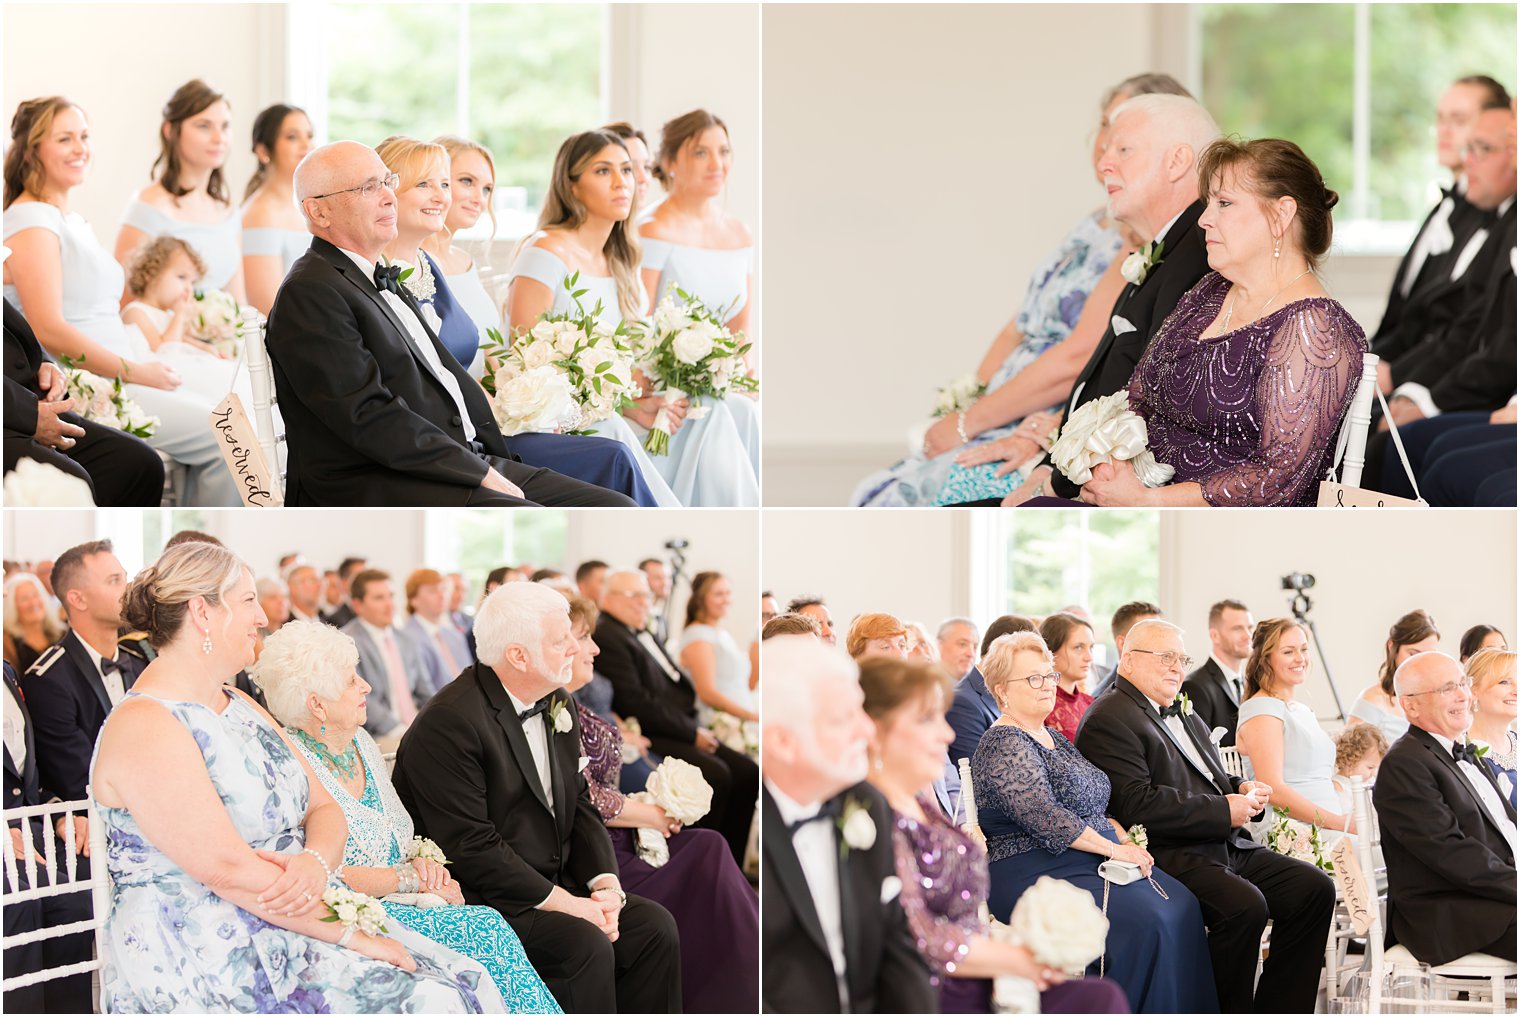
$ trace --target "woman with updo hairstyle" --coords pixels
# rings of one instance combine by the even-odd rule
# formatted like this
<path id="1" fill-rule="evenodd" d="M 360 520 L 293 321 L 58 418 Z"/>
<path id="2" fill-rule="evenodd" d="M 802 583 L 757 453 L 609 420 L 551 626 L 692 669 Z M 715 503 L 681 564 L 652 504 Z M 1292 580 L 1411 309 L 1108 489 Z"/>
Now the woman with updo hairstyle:
<path id="1" fill-rule="evenodd" d="M 222 94 L 201 79 L 193 79 L 176 90 L 162 110 L 159 154 L 151 169 L 156 181 L 138 193 L 127 209 L 115 243 L 115 259 L 125 266 L 138 246 L 154 236 L 169 235 L 185 240 L 205 258 L 208 266 L 205 288 L 227 291 L 241 303 L 248 303 L 242 266 L 242 223 L 222 172 L 232 144 L 230 106 Z"/>
<path id="2" fill-rule="evenodd" d="M 259 164 L 245 188 L 241 221 L 243 254 L 242 264 L 249 303 L 267 316 L 279 286 L 296 260 L 309 249 L 311 236 L 293 198 L 293 175 L 296 167 L 313 146 L 313 129 L 307 114 L 299 107 L 277 103 L 261 111 L 254 119 L 252 130 L 252 150 Z"/>
<path id="3" fill-rule="evenodd" d="M 181 499 L 188 505 L 236 505 L 241 503 L 233 478 L 222 460 L 217 437 L 207 422 L 210 412 L 233 385 L 236 363 L 206 356 L 196 374 L 183 376 L 120 317 L 126 274 L 123 267 L 100 243 L 88 221 L 69 208 L 72 192 L 86 182 L 92 159 L 90 129 L 83 109 L 60 95 L 22 101 L 11 122 L 11 144 L 5 155 L 3 234 L 11 255 L 4 261 L 5 299 L 22 312 L 43 348 L 57 361 L 67 356 L 93 375 L 123 382 L 123 394 L 160 423 L 146 442 L 189 469 Z"/>
<path id="4" fill-rule="evenodd" d="M 896 616 L 883 613 L 867 613 L 858 616 L 850 623 L 845 642 L 846 650 L 857 662 L 869 656 L 884 656 L 905 660 L 907 656 L 906 628 Z"/>
<path id="5" fill-rule="evenodd" d="M 453 959 L 455 951 L 479 963 L 490 976 L 476 985 L 489 998 L 493 984 L 509 1012 L 560 1012 L 556 1002 L 533 968 L 515 931 L 493 907 L 465 905 L 461 887 L 439 860 L 421 856 L 413 842 L 414 824 L 393 787 L 382 753 L 364 727 L 369 686 L 357 672 L 358 649 L 349 635 L 316 621 L 292 621 L 270 635 L 251 675 L 266 697 L 270 710 L 346 819 L 347 839 L 335 877 L 341 885 L 381 900 L 396 937 L 413 951 Z"/>
<path id="6" fill-rule="evenodd" d="M 532 328 L 542 315 L 573 313 L 578 305 L 587 314 L 600 305 L 600 322 L 610 328 L 644 319 L 649 299 L 640 280 L 641 243 L 632 225 L 637 203 L 631 155 L 622 138 L 602 129 L 570 136 L 557 152 L 536 232 L 523 240 L 513 258 L 504 310 L 506 325 L 513 333 Z M 758 504 L 758 463 L 728 407 L 735 399 L 712 401 L 706 416 L 687 420 L 688 399 L 669 400 L 648 390 L 647 380 L 636 374 L 646 389 L 631 408 L 588 426 L 591 432 L 627 445 L 659 506 L 752 506 Z M 650 457 L 642 445 L 662 406 L 668 406 L 671 441 L 667 454 Z M 573 274 L 582 296 L 577 300 L 565 284 Z"/>
<path id="7" fill-rule="evenodd" d="M 18 675 L 25 673 L 47 648 L 60 640 L 67 630 L 50 604 L 46 590 L 39 578 L 30 572 L 16 572 L 4 582 L 3 631 L 8 638 L 6 659 L 16 668 Z"/>
<path id="8" fill-rule="evenodd" d="M 1041 1011 L 1047 1013 L 1127 1013 L 1123 992 L 1109 980 L 1085 979 L 1066 982 L 1065 973 L 1040 965 L 1027 946 L 994 940 L 979 911 L 989 892 L 985 847 L 950 823 L 931 789 L 941 774 L 953 732 L 944 718 L 951 696 L 949 678 L 930 662 L 875 657 L 862 662 L 859 681 L 864 695 L 863 707 L 874 723 L 868 779 L 892 807 L 895 869 L 902 886 L 900 900 L 914 938 L 931 969 L 942 1013 L 992 1013 L 992 978 L 1010 974 L 1031 980 L 1042 990 Z"/>
<path id="9" fill-rule="evenodd" d="M 1298 621 L 1288 616 L 1261 621 L 1253 631 L 1251 653 L 1244 667 L 1244 690 L 1237 723 L 1236 747 L 1251 764 L 1256 779 L 1272 787 L 1270 803 L 1300 822 L 1320 826 L 1328 841 L 1342 832 L 1354 833 L 1354 821 L 1349 812 L 1343 812 L 1335 781 L 1336 744 L 1320 725 L 1312 709 L 1295 697 L 1309 673 L 1310 648 L 1306 631 Z"/>
<path id="10" fill-rule="evenodd" d="M 1075 615 L 1059 612 L 1046 617 L 1038 631 L 1052 654 L 1054 671 L 1060 676 L 1057 684 L 1055 705 L 1046 721 L 1047 726 L 1059 731 L 1069 740 L 1074 742 L 1081 719 L 1094 700 L 1087 687 L 1093 656 L 1094 634 L 1090 624 Z"/>
<path id="11" fill-rule="evenodd" d="M 1464 673 L 1472 683 L 1473 724 L 1468 732 L 1468 740 L 1486 747 L 1481 757 L 1490 768 L 1513 807 L 1516 803 L 1516 734 L 1514 727 L 1517 717 L 1516 652 L 1495 647 L 1479 649 L 1465 663 Z"/>
<path id="12" fill-rule="evenodd" d="M 1416 609 L 1399 618 L 1390 629 L 1385 644 L 1385 656 L 1378 674 L 1378 682 L 1363 690 L 1348 715 L 1348 721 L 1362 720 L 1377 726 L 1391 744 L 1406 732 L 1409 725 L 1395 691 L 1394 675 L 1399 665 L 1417 653 L 1439 649 L 1440 633 L 1433 619 L 1425 610 Z"/>
<path id="13" fill-rule="evenodd" d="M 1292 141 L 1219 139 L 1203 151 L 1198 160 L 1199 191 L 1205 206 L 1198 225 L 1204 232 L 1210 271 L 1182 298 L 1146 348 L 1128 387 L 1130 407 L 1145 420 L 1150 452 L 1175 471 L 1169 483 L 1153 488 L 1143 486 L 1128 460 L 1099 466 L 1080 494 L 1084 502 L 1101 505 L 1311 505 L 1334 457 L 1337 436 L 1361 375 L 1367 339 L 1351 314 L 1325 292 L 1316 272 L 1332 241 L 1332 210 L 1338 199 L 1307 155 Z M 1139 97 L 1130 104 L 1159 101 L 1162 97 Z"/>
<path id="14" fill-rule="evenodd" d="M 717 571 L 702 571 L 693 576 L 679 647 L 679 662 L 690 674 L 706 725 L 714 711 L 720 711 L 745 721 L 759 721 L 758 704 L 750 684 L 751 665 L 749 659 L 722 624 L 732 604 L 732 587 L 727 577 Z"/>
<path id="15" fill-rule="evenodd" d="M 1459 642 L 1459 661 L 1465 665 L 1469 659 L 1480 650 L 1489 648 L 1508 649 L 1507 641 L 1503 633 L 1497 627 L 1485 624 L 1477 624 L 1464 632 Z"/>
<path id="16" fill-rule="evenodd" d="M 1123 988 L 1134 1013 L 1211 1013 L 1219 1007 L 1201 908 L 1194 894 L 1154 865 L 1154 858 L 1107 814 L 1112 785 L 1107 774 L 1084 758 L 1063 734 L 1045 725 L 1055 703 L 1059 679 L 1044 640 L 1032 631 L 996 637 L 978 665 L 1001 714 L 982 736 L 970 763 L 979 823 L 986 840 L 990 885 L 988 904 L 992 916 L 1007 923 L 1017 900 L 1044 875 L 1063 880 L 1091 893 L 1099 905 L 1109 896 L 1106 974 Z M 1125 885 L 1108 885 L 1099 874 L 1099 865 L 1109 858 L 1138 865 L 1143 877 Z"/>
<path id="17" fill-rule="evenodd" d="M 340 864 L 347 832 L 342 811 L 268 714 L 230 684 L 238 672 L 252 665 L 259 630 L 266 622 L 249 568 L 222 546 L 192 541 L 170 547 L 130 583 L 122 600 L 125 624 L 146 634 L 157 655 L 102 726 L 91 771 L 91 787 L 105 831 L 106 865 L 114 889 L 100 938 L 103 1012 L 156 1012 L 168 1006 L 204 1012 L 311 1010 L 381 1013 L 438 1009 L 445 1012 L 480 1012 L 474 965 L 459 958 L 446 966 L 391 939 L 323 919 L 331 913 L 321 897 Z"/>

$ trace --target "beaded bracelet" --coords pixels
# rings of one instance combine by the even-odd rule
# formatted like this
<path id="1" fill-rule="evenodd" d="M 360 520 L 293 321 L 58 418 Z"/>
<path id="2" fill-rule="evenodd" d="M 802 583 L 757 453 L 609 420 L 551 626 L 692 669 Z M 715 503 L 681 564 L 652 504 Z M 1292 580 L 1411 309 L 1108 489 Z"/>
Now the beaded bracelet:
<path id="1" fill-rule="evenodd" d="M 414 867 L 408 863 L 401 863 L 393 867 L 398 879 L 398 893 L 414 893 L 418 891 L 420 884 L 420 879 Z"/>
<path id="2" fill-rule="evenodd" d="M 962 444 L 967 444 L 970 440 L 965 430 L 964 424 L 966 415 L 964 411 L 958 411 L 956 414 L 956 428 L 957 434 Z"/>
<path id="3" fill-rule="evenodd" d="M 326 874 L 327 882 L 331 882 L 333 878 L 333 872 L 324 859 L 318 852 L 311 848 L 307 847 L 303 849 L 302 854 L 309 854 L 316 858 Z"/>

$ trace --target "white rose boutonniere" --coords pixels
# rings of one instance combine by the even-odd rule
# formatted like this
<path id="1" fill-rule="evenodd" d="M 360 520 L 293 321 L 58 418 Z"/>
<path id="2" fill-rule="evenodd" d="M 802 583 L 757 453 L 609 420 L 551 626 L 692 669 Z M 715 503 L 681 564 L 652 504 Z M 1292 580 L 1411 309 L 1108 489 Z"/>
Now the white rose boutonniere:
<path id="1" fill-rule="evenodd" d="M 555 700 L 549 710 L 549 716 L 554 732 L 561 734 L 571 732 L 573 724 L 569 709 L 562 700 Z"/>
<path id="2" fill-rule="evenodd" d="M 841 851 L 870 849 L 876 841 L 877 831 L 868 806 L 851 797 L 846 799 L 842 813 L 837 821 L 841 834 Z"/>
<path id="3" fill-rule="evenodd" d="M 1193 715 L 1193 705 L 1187 693 L 1179 693 L 1175 700 L 1180 704 L 1180 711 L 1182 716 L 1189 717 Z"/>
<path id="4" fill-rule="evenodd" d="M 1164 244 L 1159 240 L 1143 246 L 1126 257 L 1121 266 L 1121 274 L 1128 283 L 1137 286 L 1141 285 L 1151 270 L 1161 259 Z"/>

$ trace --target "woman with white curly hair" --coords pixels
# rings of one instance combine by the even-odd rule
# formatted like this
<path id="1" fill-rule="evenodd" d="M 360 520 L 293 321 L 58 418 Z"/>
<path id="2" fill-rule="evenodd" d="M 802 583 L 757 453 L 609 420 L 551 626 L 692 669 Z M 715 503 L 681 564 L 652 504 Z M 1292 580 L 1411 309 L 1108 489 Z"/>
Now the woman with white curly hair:
<path id="1" fill-rule="evenodd" d="M 460 884 L 449 875 L 443 853 L 430 841 L 413 837 L 413 822 L 399 800 L 378 747 L 364 727 L 369 686 L 357 673 L 358 651 L 352 639 L 338 630 L 318 622 L 292 621 L 270 635 L 251 675 L 265 694 L 271 713 L 285 726 L 287 734 L 304 755 L 325 790 L 342 809 L 348 824 L 348 839 L 335 877 L 352 889 L 380 899 L 389 917 L 406 928 L 475 960 L 487 969 L 510 1012 L 560 1013 L 560 1008 L 530 963 L 515 932 L 492 907 L 465 905 Z"/>

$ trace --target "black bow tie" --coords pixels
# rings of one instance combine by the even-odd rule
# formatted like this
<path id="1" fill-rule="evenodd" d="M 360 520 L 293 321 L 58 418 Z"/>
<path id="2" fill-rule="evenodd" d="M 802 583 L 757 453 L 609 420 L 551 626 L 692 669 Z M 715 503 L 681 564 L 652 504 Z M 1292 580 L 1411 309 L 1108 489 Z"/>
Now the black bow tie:
<path id="1" fill-rule="evenodd" d="M 519 720 L 525 722 L 533 716 L 545 713 L 549 708 L 552 698 L 547 696 L 537 701 L 527 709 L 518 713 Z"/>
<path id="2" fill-rule="evenodd" d="M 824 803 L 816 814 L 787 824 L 788 834 L 794 834 L 805 826 L 817 821 L 837 819 L 842 813 L 843 806 L 841 800 L 836 798 Z"/>
<path id="3" fill-rule="evenodd" d="M 1178 717 L 1182 716 L 1182 701 L 1179 699 L 1166 706 L 1160 708 L 1160 716 L 1163 720 L 1169 717 Z"/>
<path id="4" fill-rule="evenodd" d="M 120 666 L 116 659 L 102 657 L 100 663 L 102 674 L 106 675 L 112 672 L 121 670 Z"/>
<path id="5" fill-rule="evenodd" d="M 1476 747 L 1471 743 L 1454 743 L 1452 749 L 1452 755 L 1455 761 L 1459 763 L 1465 760 L 1476 767 L 1480 758 Z"/>
<path id="6" fill-rule="evenodd" d="M 377 264 L 374 269 L 373 280 L 377 290 L 383 292 L 388 290 L 400 297 L 403 293 L 399 280 L 402 270 L 400 265 L 391 265 Z"/>

